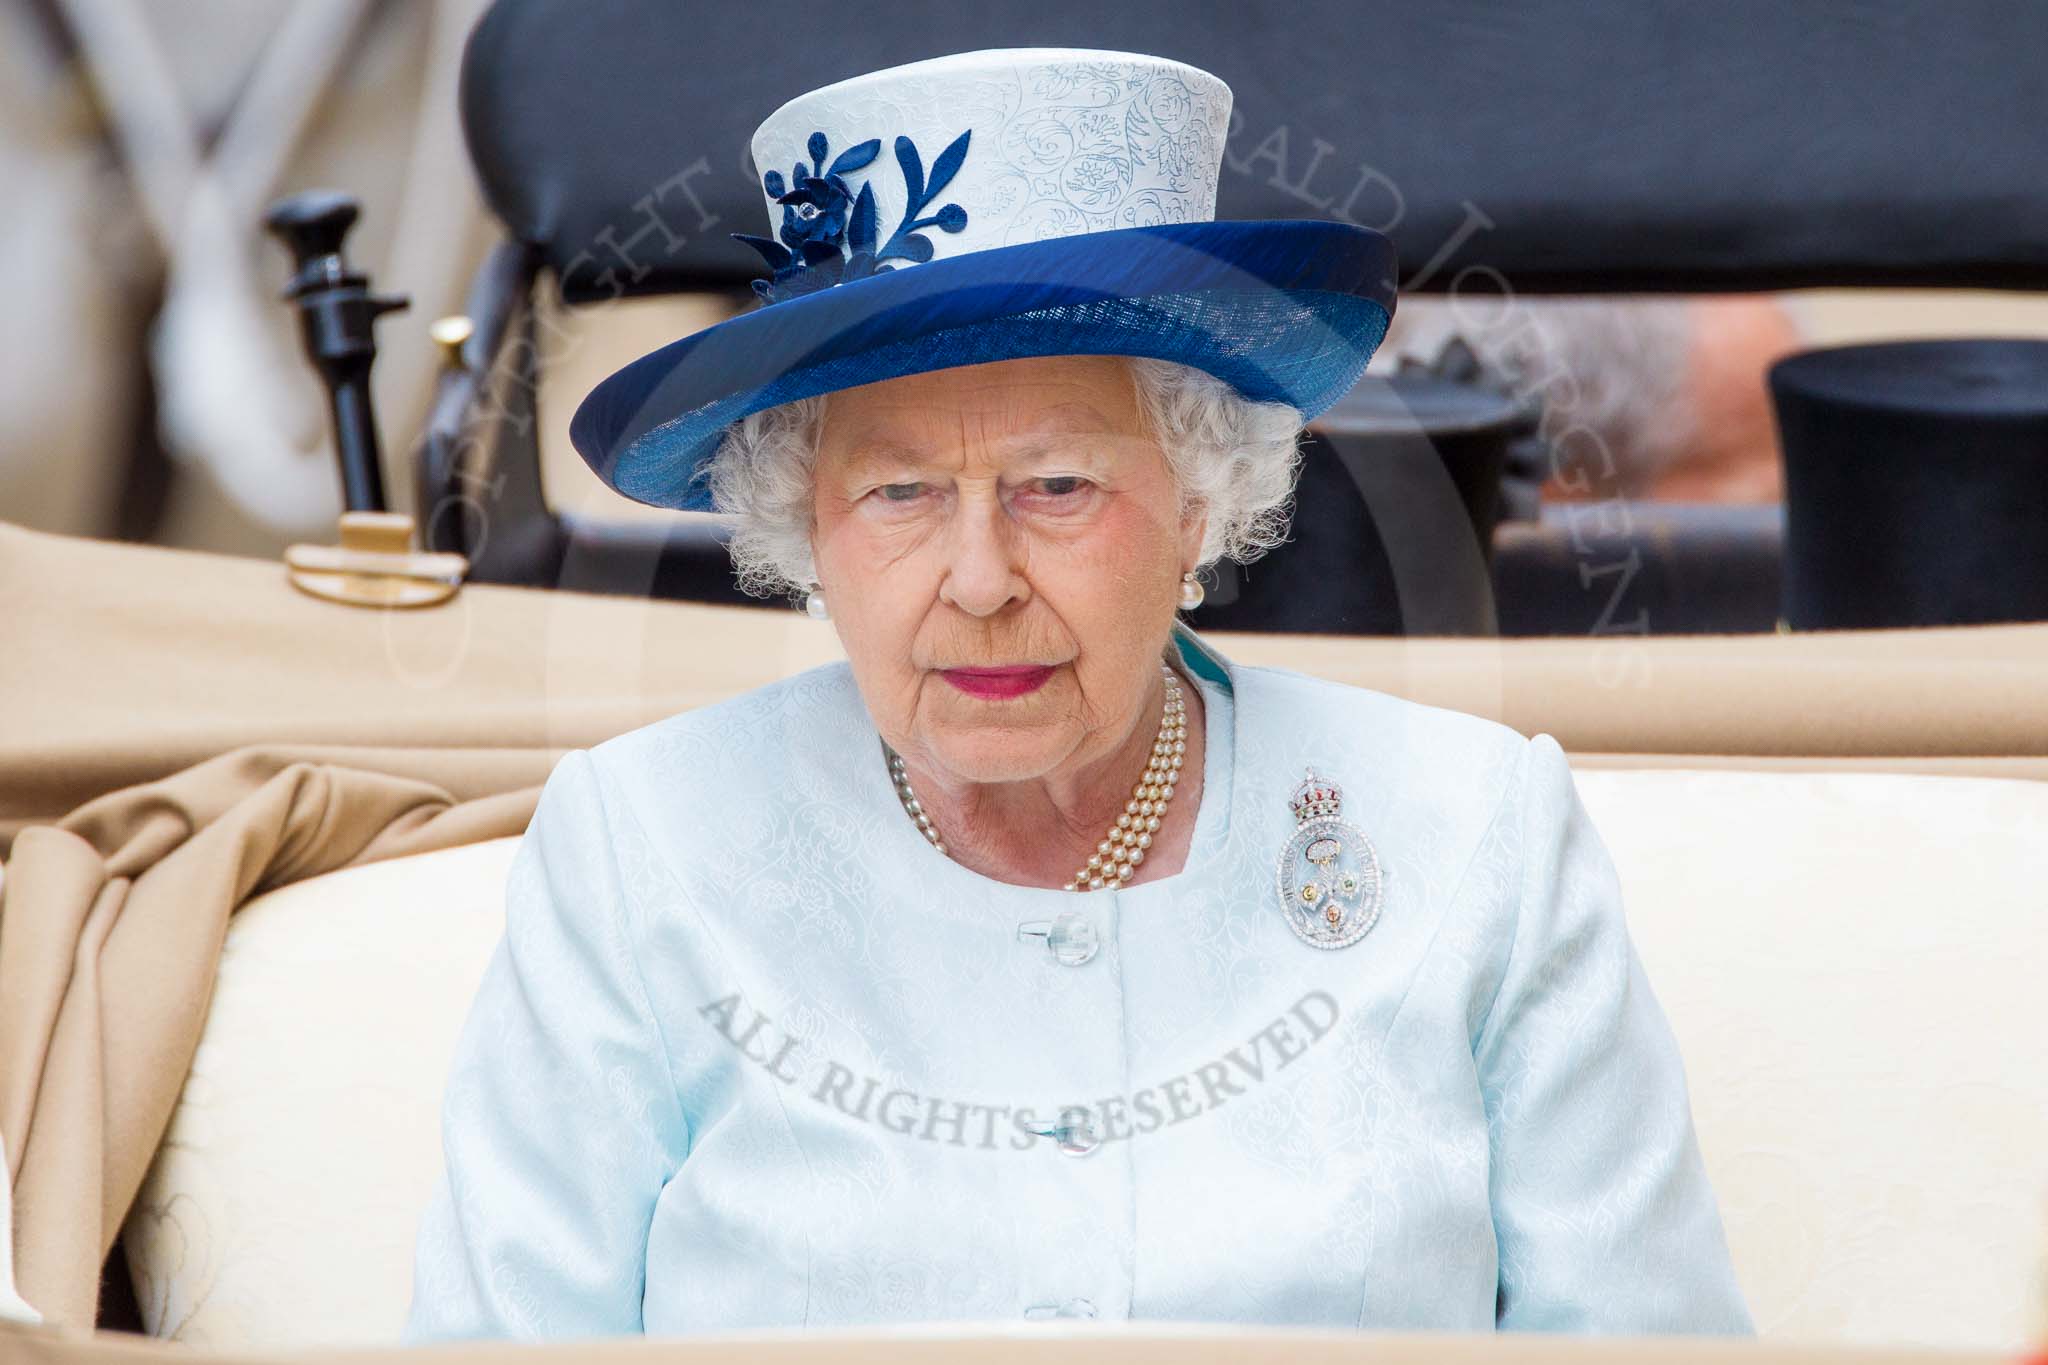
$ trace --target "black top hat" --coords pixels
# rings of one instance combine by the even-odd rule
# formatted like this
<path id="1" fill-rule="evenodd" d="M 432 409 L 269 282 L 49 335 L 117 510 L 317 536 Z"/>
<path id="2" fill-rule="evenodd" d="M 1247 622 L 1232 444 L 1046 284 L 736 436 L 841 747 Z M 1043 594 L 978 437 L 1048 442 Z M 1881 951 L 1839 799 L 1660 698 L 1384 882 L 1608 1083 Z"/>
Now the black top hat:
<path id="1" fill-rule="evenodd" d="M 1859 345 L 1804 353 L 1774 365 L 1770 378 L 1785 459 L 1787 516 L 1783 616 L 1794 628 L 1869 628 L 2048 620 L 2048 340 L 1969 339 Z"/>
<path id="2" fill-rule="evenodd" d="M 1536 431 L 1539 408 L 1484 386 L 1410 367 L 1389 375 L 1368 375 L 1308 428 L 1287 543 L 1247 566 L 1222 561 L 1209 572 L 1215 585 L 1190 620 L 1199 629 L 1390 635 L 1495 634 L 1496 627 L 1489 567 L 1492 535 L 1502 513 L 1503 475 L 1512 444 Z"/>

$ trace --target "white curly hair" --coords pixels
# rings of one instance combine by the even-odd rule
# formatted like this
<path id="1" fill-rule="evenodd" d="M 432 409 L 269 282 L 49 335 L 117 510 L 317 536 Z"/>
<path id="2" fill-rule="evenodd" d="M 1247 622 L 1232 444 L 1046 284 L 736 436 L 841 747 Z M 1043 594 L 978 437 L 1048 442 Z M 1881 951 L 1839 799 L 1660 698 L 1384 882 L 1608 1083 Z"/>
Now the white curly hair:
<path id="1" fill-rule="evenodd" d="M 1225 557 L 1245 563 L 1284 541 L 1300 454 L 1301 414 L 1287 403 L 1250 401 L 1209 373 L 1167 360 L 1127 359 L 1149 434 L 1160 444 L 1181 493 L 1183 511 L 1204 510 L 1208 519 L 1198 563 L 1203 567 Z M 734 423 L 705 469 L 715 511 L 736 517 L 729 550 L 742 588 L 757 596 L 801 592 L 816 581 L 810 542 L 814 460 L 827 398 L 819 395 L 761 411 Z"/>

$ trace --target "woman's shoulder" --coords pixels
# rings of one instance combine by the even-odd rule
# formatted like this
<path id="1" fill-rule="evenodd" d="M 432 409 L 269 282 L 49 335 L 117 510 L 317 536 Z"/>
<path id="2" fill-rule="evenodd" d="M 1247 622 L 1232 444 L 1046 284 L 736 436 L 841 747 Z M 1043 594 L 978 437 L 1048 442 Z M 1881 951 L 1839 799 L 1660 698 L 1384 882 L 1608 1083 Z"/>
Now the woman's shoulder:
<path id="1" fill-rule="evenodd" d="M 1534 742 L 1508 726 L 1482 717 L 1279 668 L 1234 666 L 1232 673 L 1236 728 L 1234 750 L 1245 769 L 1239 790 L 1263 810 L 1283 801 L 1311 772 L 1342 790 L 1344 810 L 1407 846 L 1431 848 L 1450 861 L 1464 861 L 1488 836 L 1489 831 L 1524 799 L 1531 758 L 1556 742 L 1540 735 Z"/>
<path id="2" fill-rule="evenodd" d="M 590 751 L 599 768 L 626 789 L 657 790 L 669 800 L 684 799 L 691 794 L 721 800 L 742 790 L 791 782 L 794 769 L 814 770 L 816 760 L 841 752 L 866 721 L 848 664 L 837 662 L 816 667 L 724 699 L 681 711 L 602 741 Z"/>
<path id="3" fill-rule="evenodd" d="M 1462 761 L 1517 761 L 1531 741 L 1513 728 L 1481 716 L 1278 667 L 1238 665 L 1231 672 L 1236 710 L 1246 731 L 1240 738 L 1255 744 L 1271 738 L 1275 728 L 1313 736 L 1340 751 L 1366 750 L 1380 763 L 1411 762 L 1439 768 Z"/>

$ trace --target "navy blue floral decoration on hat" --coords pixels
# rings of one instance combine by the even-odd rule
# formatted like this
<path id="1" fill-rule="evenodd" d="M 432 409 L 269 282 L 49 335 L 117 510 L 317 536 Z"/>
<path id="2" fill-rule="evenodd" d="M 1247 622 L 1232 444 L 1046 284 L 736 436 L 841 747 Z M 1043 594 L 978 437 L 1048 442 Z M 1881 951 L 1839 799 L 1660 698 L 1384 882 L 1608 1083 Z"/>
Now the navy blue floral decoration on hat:
<path id="1" fill-rule="evenodd" d="M 960 134 L 935 159 L 928 178 L 920 154 L 907 136 L 894 139 L 894 150 L 905 185 L 906 208 L 894 232 L 877 246 L 879 213 L 870 181 L 855 196 L 844 176 L 869 166 L 880 152 L 880 139 L 871 139 L 843 151 L 827 165 L 828 141 L 822 130 L 811 135 L 806 148 L 812 162 L 797 161 L 787 182 L 777 169 L 763 175 L 763 189 L 784 210 L 778 241 L 747 234 L 731 234 L 763 255 L 773 276 L 753 281 L 754 291 L 769 304 L 801 296 L 841 282 L 889 272 L 900 262 L 924 263 L 934 256 L 933 243 L 920 229 L 935 227 L 952 234 L 963 230 L 969 219 L 963 207 L 949 202 L 927 216 L 924 212 L 953 179 L 965 159 L 972 130 Z"/>

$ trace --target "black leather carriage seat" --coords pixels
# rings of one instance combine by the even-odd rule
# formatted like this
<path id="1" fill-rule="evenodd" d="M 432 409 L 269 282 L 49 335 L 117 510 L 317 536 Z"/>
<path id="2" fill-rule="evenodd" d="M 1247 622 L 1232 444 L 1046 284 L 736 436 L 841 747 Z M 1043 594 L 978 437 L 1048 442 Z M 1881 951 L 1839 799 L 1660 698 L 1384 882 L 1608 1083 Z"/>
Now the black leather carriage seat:
<path id="1" fill-rule="evenodd" d="M 2048 85 L 2037 74 L 2048 14 L 1995 0 L 1848 0 L 1820 7 L 1767 0 L 1479 0 L 1450 7 L 1378 0 L 1308 0 L 1279 9 L 1135 0 L 1112 6 L 1061 0 L 894 4 L 829 26 L 829 41 L 793 42 L 783 9 L 645 0 L 497 0 L 465 53 L 461 112 L 483 192 L 511 239 L 477 282 L 475 335 L 419 452 L 417 493 L 433 546 L 473 553 L 478 578 L 735 601 L 715 526 L 664 529 L 567 522 L 545 507 L 530 432 L 480 429 L 479 404 L 534 352 L 503 344 L 531 326 L 524 309 L 542 275 L 573 305 L 668 291 L 745 290 L 756 262 L 728 233 L 758 230 L 762 206 L 746 143 L 756 123 L 791 93 L 895 63 L 976 47 L 1061 45 L 1157 51 L 1217 71 L 1236 93 L 1218 212 L 1223 217 L 1341 217 L 1389 231 L 1401 254 L 1403 292 L 1515 293 L 1760 290 L 1818 285 L 2048 287 Z M 1666 548 L 1683 560 L 1736 547 L 1738 590 L 1718 607 L 1657 613 L 1660 626 L 1753 629 L 1779 531 L 1768 517 L 1644 512 L 1657 531 L 1635 545 L 1653 578 Z M 1552 554 L 1541 528 L 1510 521 L 1491 566 L 1500 588 L 1490 629 L 1560 628 L 1586 600 L 1582 557 Z M 1348 507 L 1353 541 L 1373 534 L 1363 500 Z M 525 399 L 492 397 L 498 426 Z M 1664 577 L 1698 591 L 1699 572 Z"/>

